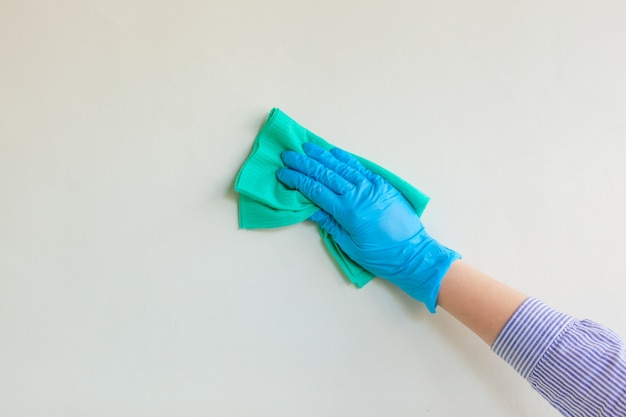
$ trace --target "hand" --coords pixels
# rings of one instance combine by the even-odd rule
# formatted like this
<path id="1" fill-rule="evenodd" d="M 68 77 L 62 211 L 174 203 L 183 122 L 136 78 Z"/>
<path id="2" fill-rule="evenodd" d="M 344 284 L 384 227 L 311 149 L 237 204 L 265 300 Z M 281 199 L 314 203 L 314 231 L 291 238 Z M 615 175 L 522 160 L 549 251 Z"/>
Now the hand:
<path id="1" fill-rule="evenodd" d="M 403 195 L 383 178 L 369 171 L 347 152 L 334 148 L 329 152 L 312 143 L 305 143 L 304 148 L 306 155 L 292 151 L 283 151 L 282 158 L 287 168 L 278 169 L 277 176 L 286 186 L 299 191 L 322 209 L 309 217 L 329 233 L 348 256 L 368 271 L 397 285 L 411 296 L 425 303 L 429 310 L 434 314 L 441 281 L 453 261 L 460 258 L 459 254 L 441 245 L 427 234 L 418 215 Z"/>

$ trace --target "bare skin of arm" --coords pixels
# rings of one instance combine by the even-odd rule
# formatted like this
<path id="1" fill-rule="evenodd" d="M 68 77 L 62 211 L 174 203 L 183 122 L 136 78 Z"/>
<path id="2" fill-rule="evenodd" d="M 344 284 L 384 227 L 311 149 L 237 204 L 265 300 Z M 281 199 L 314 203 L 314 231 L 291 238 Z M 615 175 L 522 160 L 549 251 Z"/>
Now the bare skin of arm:
<path id="1" fill-rule="evenodd" d="M 459 260 L 453 263 L 443 279 L 437 301 L 438 305 L 449 313 L 491 346 L 506 323 L 512 315 L 528 296 L 490 277 L 463 261 Z"/>

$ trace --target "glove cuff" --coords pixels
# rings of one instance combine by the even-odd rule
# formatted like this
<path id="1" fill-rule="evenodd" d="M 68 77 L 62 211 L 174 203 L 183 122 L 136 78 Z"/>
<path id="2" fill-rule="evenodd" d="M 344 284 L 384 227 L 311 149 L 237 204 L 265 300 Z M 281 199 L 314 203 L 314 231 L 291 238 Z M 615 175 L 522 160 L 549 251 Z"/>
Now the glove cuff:
<path id="1" fill-rule="evenodd" d="M 400 286 L 404 291 L 412 297 L 424 303 L 431 313 L 436 313 L 437 300 L 443 278 L 448 271 L 452 263 L 462 257 L 459 253 L 440 244 L 435 240 L 431 238 L 427 245 L 420 250 L 418 256 L 420 260 L 410 277 L 407 277 L 405 284 Z"/>
<path id="2" fill-rule="evenodd" d="M 430 290 L 426 299 L 422 300 L 428 309 L 434 315 L 436 312 L 437 301 L 443 277 L 445 276 L 453 262 L 462 258 L 460 254 L 444 246 L 441 246 L 443 250 L 442 255 L 438 262 L 432 266 L 432 277 L 429 281 L 430 286 Z"/>

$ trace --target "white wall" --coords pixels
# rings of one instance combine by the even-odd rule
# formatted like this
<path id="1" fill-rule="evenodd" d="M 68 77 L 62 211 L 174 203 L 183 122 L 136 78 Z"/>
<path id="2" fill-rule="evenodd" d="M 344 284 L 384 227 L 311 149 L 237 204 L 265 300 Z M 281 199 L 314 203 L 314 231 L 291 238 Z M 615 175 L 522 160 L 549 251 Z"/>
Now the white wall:
<path id="1" fill-rule="evenodd" d="M 360 291 L 348 285 L 327 256 L 311 224 L 270 231 L 239 231 L 233 181 L 269 108 L 277 106 L 330 142 L 374 160 L 404 177 L 433 197 L 423 218 L 430 232 L 484 271 L 567 312 L 602 322 L 626 337 L 624 308 L 626 233 L 626 3 L 618 1 L 346 1 L 140 0 L 35 2 L 3 0 L 0 11 L 0 416 L 557 416 L 536 393 L 479 340 L 443 312 L 433 315 L 392 286 L 376 281 Z"/>

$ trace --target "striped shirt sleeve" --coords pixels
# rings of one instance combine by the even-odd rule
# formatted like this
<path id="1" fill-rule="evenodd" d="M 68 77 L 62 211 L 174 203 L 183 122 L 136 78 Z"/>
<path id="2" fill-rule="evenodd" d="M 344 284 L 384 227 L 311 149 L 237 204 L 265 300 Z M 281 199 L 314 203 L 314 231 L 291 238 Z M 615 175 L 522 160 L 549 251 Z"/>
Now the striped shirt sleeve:
<path id="1" fill-rule="evenodd" d="M 509 364 L 523 377 L 546 399 L 565 416 L 585 417 L 589 416 L 620 417 L 626 416 L 626 354 L 623 341 L 610 329 L 588 320 L 577 320 L 570 316 L 556 311 L 537 299 L 529 298 L 518 309 L 509 320 L 493 344 L 492 350 Z"/>

